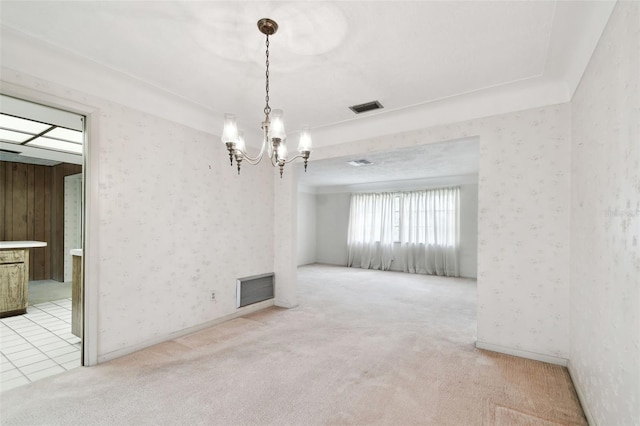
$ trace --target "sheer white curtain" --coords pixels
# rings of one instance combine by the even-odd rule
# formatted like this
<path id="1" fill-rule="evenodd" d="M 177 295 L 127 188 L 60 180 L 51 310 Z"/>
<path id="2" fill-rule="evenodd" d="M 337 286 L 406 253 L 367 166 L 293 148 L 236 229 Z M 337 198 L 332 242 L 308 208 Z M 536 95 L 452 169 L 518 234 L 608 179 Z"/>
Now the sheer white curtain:
<path id="1" fill-rule="evenodd" d="M 459 187 L 407 192 L 400 194 L 400 249 L 395 258 L 400 261 L 405 272 L 450 276 L 459 276 L 458 257 L 458 221 Z"/>
<path id="2" fill-rule="evenodd" d="M 351 201 L 348 237 L 348 266 L 374 269 L 389 270 L 393 256 L 393 203 L 394 195 L 390 193 L 377 193 L 375 194 L 352 194 Z"/>

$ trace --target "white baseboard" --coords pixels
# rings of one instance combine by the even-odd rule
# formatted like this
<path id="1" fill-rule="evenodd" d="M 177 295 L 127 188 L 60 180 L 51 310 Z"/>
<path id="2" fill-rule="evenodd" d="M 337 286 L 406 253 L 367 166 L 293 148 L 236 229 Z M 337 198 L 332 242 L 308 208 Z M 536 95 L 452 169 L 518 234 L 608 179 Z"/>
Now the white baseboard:
<path id="1" fill-rule="evenodd" d="M 589 425 L 596 425 L 596 423 L 588 408 L 585 397 L 584 391 L 582 386 L 578 380 L 576 380 L 577 376 L 575 369 L 569 360 L 567 367 L 570 377 L 575 389 L 581 406 L 586 418 Z"/>
<path id="2" fill-rule="evenodd" d="M 275 305 L 274 298 L 237 309 L 237 311 L 231 314 L 191 327 L 171 333 L 133 345 L 110 352 L 98 356 L 98 364 L 112 360 L 143 349 L 151 346 L 191 334 L 212 326 L 252 313 Z"/>
<path id="3" fill-rule="evenodd" d="M 567 359 L 544 354 L 537 353 L 513 348 L 510 348 L 484 342 L 476 341 L 476 348 L 483 349 L 495 352 L 502 353 L 528 359 L 559 365 L 565 367 L 567 366 L 568 361 Z"/>

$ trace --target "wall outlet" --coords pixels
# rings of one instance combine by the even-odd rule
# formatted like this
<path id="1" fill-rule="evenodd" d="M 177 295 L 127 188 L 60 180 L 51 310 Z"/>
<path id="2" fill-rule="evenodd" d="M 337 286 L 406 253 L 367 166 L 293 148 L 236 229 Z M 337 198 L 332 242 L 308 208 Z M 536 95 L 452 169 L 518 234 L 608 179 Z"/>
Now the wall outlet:
<path id="1" fill-rule="evenodd" d="M 210 296 L 210 301 L 214 301 L 215 303 L 216 299 L 216 295 L 214 291 L 211 291 Z"/>

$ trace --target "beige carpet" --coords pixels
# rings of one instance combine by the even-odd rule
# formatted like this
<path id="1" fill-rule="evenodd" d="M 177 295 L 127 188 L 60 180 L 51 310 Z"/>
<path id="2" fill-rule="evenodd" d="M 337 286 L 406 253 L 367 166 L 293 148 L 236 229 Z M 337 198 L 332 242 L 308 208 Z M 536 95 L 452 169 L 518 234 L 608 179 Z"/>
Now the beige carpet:
<path id="1" fill-rule="evenodd" d="M 237 425 L 383 424 L 390 425 L 525 425 L 586 424 L 566 369 L 560 367 L 479 350 L 474 347 L 476 326 L 475 281 L 313 265 L 299 269 L 299 307 L 290 310 L 274 308 L 216 326 L 186 337 L 170 341 L 93 368 L 81 368 L 0 394 L 2 425 L 39 424 L 177 425 L 182 424 Z"/>

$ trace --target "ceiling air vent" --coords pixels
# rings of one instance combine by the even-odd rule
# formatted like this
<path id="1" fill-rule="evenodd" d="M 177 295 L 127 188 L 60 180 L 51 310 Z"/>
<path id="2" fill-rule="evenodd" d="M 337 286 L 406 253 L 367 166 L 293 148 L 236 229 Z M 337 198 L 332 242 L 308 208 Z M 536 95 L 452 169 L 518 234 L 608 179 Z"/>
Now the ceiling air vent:
<path id="1" fill-rule="evenodd" d="M 357 167 L 363 166 L 367 166 L 373 164 L 373 163 L 365 159 L 362 159 L 358 160 L 348 161 L 347 164 Z"/>
<path id="2" fill-rule="evenodd" d="M 367 103 L 351 106 L 349 107 L 354 113 L 358 114 L 373 110 L 380 109 L 384 107 L 377 101 L 373 101 Z"/>

